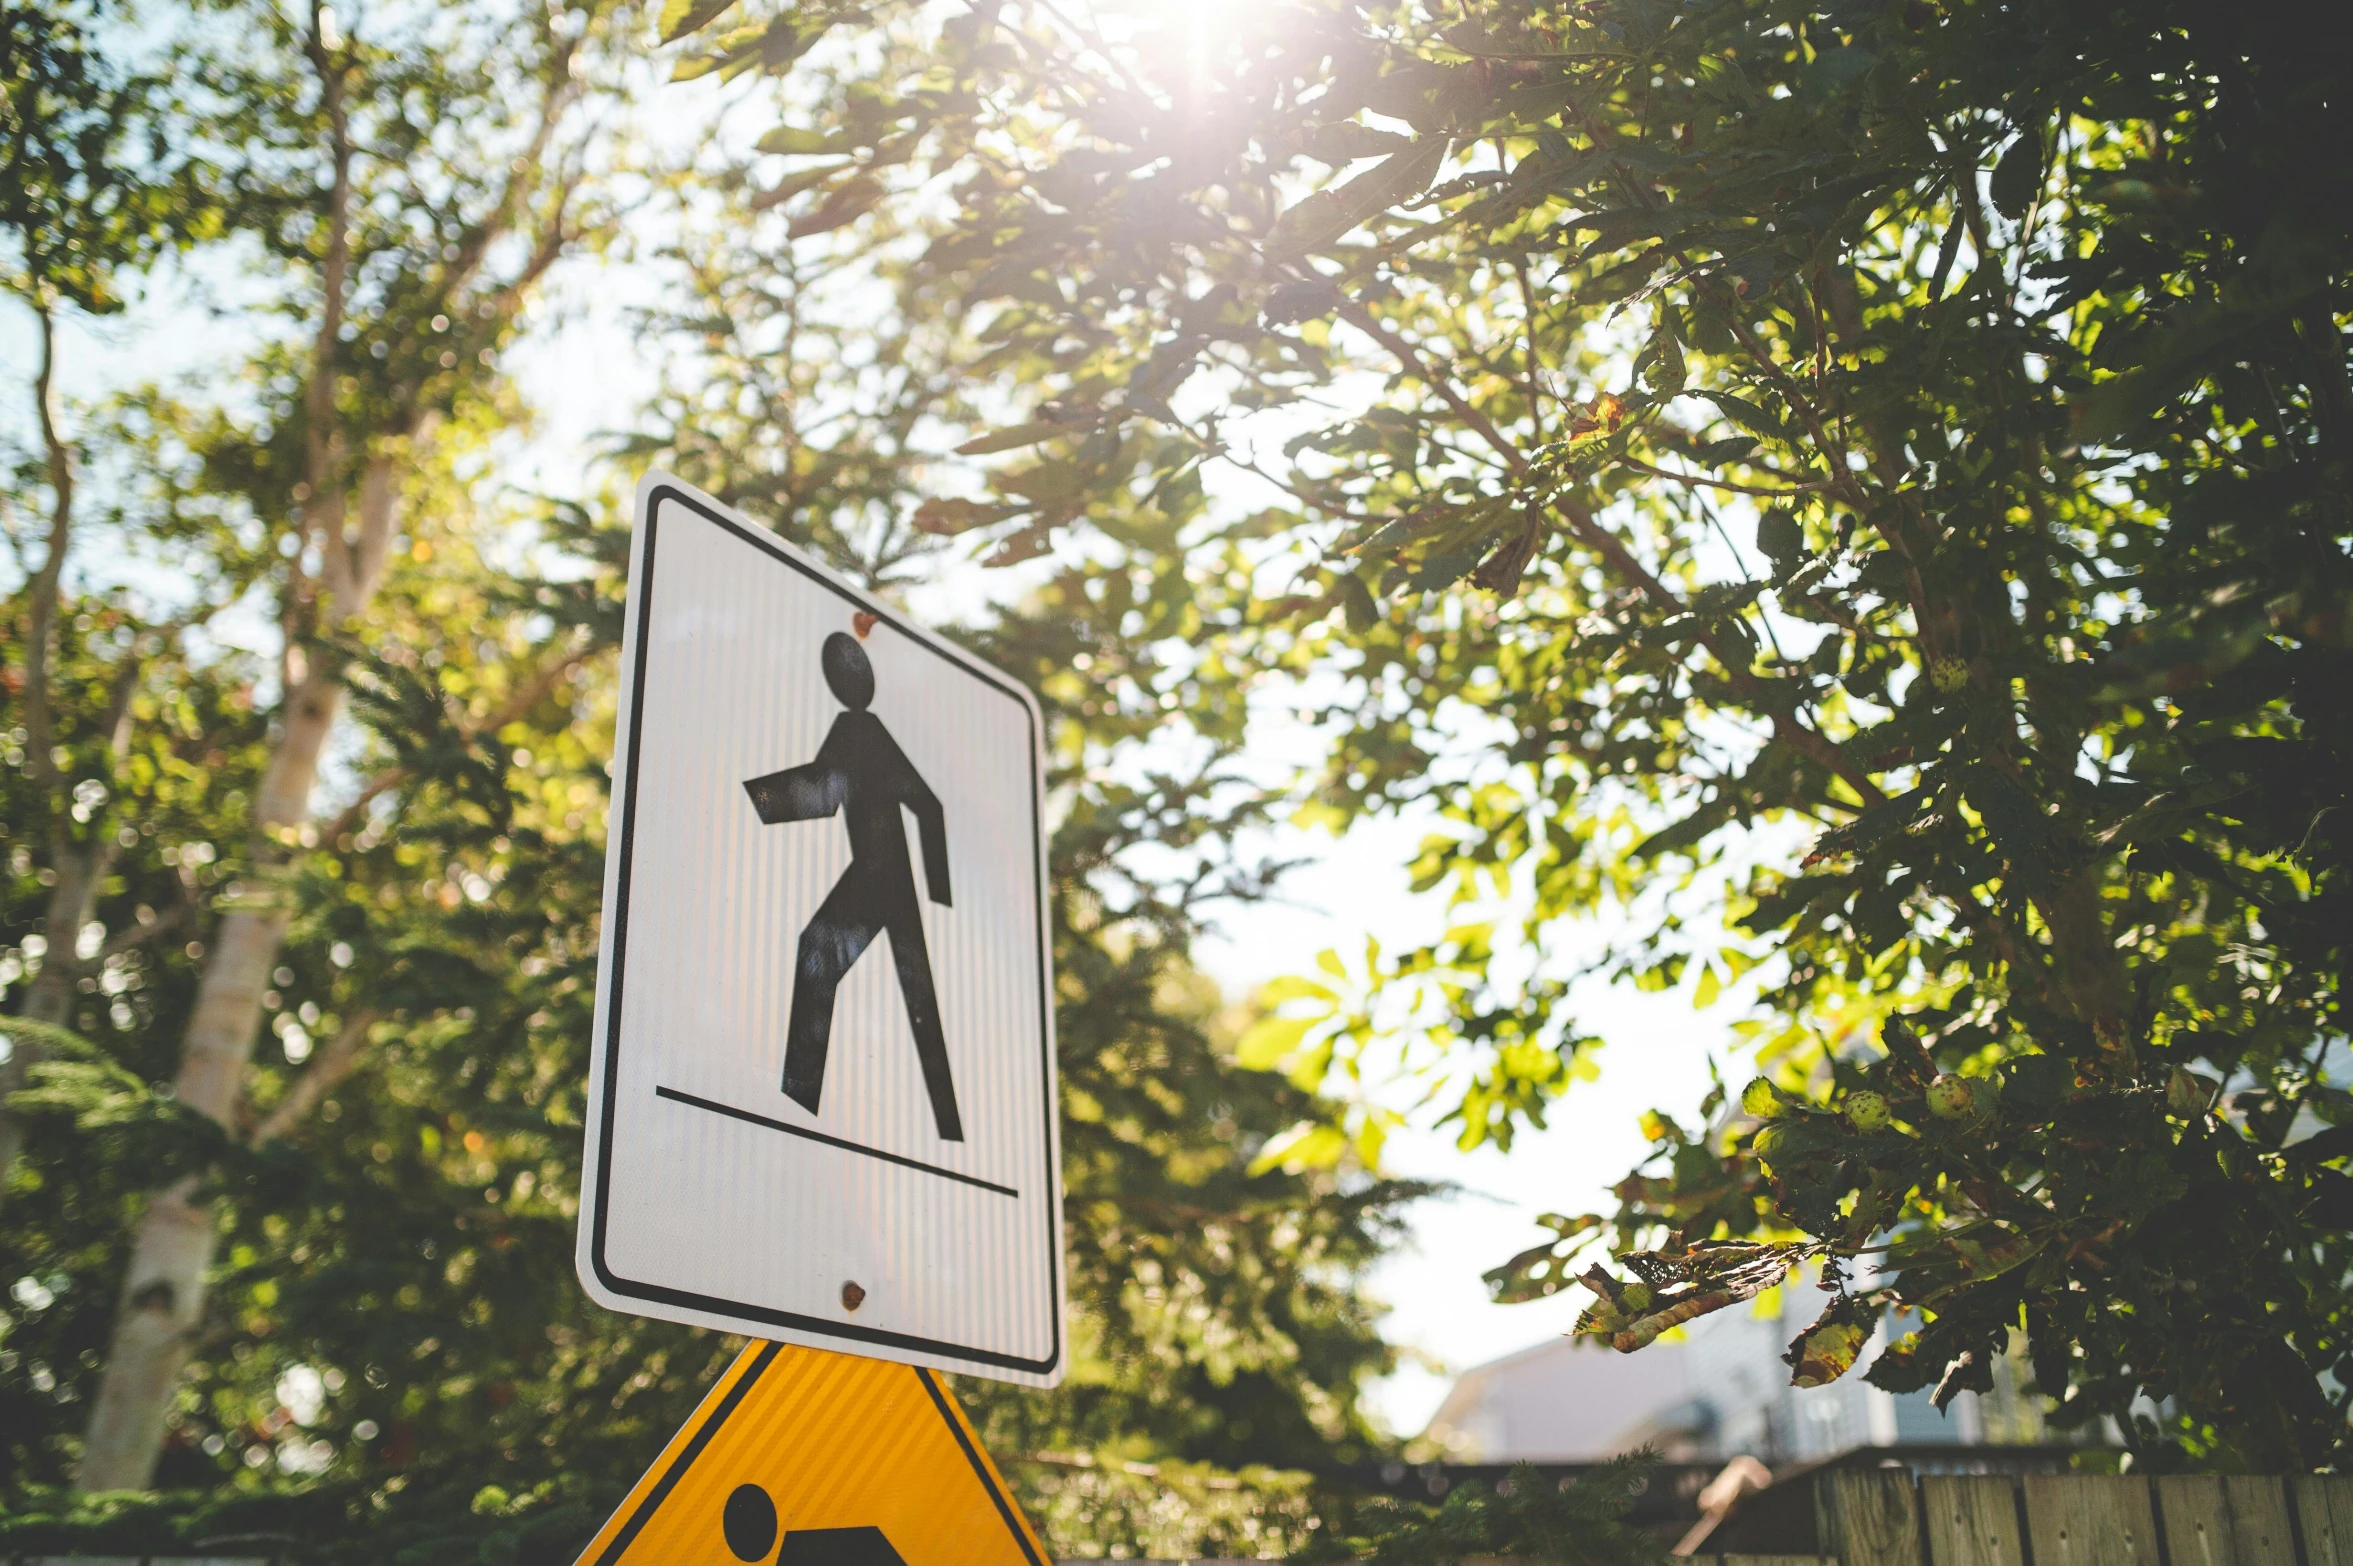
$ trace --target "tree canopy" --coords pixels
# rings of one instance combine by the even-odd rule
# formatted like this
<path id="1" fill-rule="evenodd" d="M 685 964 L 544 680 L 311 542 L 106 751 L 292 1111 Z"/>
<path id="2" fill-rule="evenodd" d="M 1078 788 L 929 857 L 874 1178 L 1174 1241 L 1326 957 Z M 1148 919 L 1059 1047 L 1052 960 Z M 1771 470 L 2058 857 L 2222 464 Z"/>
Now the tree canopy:
<path id="1" fill-rule="evenodd" d="M 1396 1045 L 1395 1006 L 1413 1002 L 1405 1042 L 1463 1086 L 1450 1101 L 1468 1144 L 1540 1118 L 1591 1048 L 1543 955 L 1567 922 L 1619 905 L 1633 917 L 1605 972 L 1744 1006 L 1765 1082 L 1694 1129 L 1654 1116 L 1658 1158 L 1625 1182 L 1615 1216 L 1572 1217 L 1493 1280 L 1507 1298 L 1567 1287 L 1588 1245 L 1620 1257 L 1585 1324 L 1627 1349 L 1823 1260 L 1835 1297 L 1790 1355 L 1801 1386 L 1844 1374 L 1883 1306 L 1925 1322 L 1867 1372 L 1887 1388 L 1981 1389 L 2014 1334 L 2064 1421 L 2143 1415 L 2139 1438 L 2225 1465 L 2325 1463 L 2345 1441 L 2345 1018 L 2348 576 L 2344 20 L 2177 4 L 1479 2 L 1221 10 L 985 6 L 926 33 L 925 13 L 887 11 L 903 42 L 860 81 L 794 97 L 747 174 L 810 231 L 944 187 L 955 203 L 910 269 L 966 330 L 972 371 L 1009 391 L 978 494 L 918 514 L 1008 563 L 1059 548 L 1119 562 L 1175 537 L 1229 549 L 1235 519 L 1196 511 L 1204 470 L 1249 471 L 1286 499 L 1251 525 L 1253 578 L 1196 637 L 1204 656 L 1265 671 L 1319 670 L 1331 750 L 1306 804 L 1331 817 L 1433 804 L 1448 823 L 1414 868 L 1477 912 L 1439 945 L 1287 984 L 1243 1055 L 1312 1084 Z M 829 13 L 674 14 L 693 38 L 679 76 L 775 69 Z"/>

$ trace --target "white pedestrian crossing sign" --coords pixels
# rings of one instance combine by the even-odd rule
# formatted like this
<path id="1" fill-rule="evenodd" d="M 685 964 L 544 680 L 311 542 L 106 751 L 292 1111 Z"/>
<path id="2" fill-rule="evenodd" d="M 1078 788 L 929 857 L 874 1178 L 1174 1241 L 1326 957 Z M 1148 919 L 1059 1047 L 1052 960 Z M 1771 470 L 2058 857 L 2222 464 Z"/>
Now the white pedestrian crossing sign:
<path id="1" fill-rule="evenodd" d="M 784 1341 L 1035 1384 L 1058 1381 L 1065 1353 L 1039 711 L 1023 686 L 689 485 L 658 473 L 639 486 L 624 644 L 578 1257 L 588 1291 L 607 1307 Z"/>

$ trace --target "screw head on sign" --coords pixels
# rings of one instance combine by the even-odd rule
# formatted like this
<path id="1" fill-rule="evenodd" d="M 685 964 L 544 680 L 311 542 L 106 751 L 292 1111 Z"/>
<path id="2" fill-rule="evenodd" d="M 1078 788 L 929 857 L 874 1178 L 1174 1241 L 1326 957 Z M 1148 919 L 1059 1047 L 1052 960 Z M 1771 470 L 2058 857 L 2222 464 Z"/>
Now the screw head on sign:
<path id="1" fill-rule="evenodd" d="M 723 1536 L 730 1552 L 742 1561 L 760 1561 L 765 1559 L 775 1544 L 778 1532 L 778 1514 L 772 1499 L 760 1485 L 747 1483 L 734 1488 L 724 1505 L 722 1519 Z"/>
<path id="2" fill-rule="evenodd" d="M 853 627 L 859 640 L 865 640 L 879 620 L 879 616 L 870 612 L 860 611 L 853 614 Z"/>
<path id="3" fill-rule="evenodd" d="M 841 1299 L 844 1310 L 852 1312 L 858 1310 L 866 1297 L 866 1292 L 856 1281 L 849 1281 L 842 1284 Z"/>

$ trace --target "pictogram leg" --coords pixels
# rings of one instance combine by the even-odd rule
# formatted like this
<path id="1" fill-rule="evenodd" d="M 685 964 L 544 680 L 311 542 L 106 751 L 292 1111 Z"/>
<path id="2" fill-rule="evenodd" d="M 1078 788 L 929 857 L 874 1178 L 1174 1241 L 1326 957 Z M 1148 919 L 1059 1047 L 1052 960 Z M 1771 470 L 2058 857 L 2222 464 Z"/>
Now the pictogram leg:
<path id="1" fill-rule="evenodd" d="M 921 916 L 911 902 L 904 909 L 895 911 L 888 927 L 894 961 L 939 1136 L 946 1141 L 964 1140 Z"/>
<path id="2" fill-rule="evenodd" d="M 819 1109 L 828 1053 L 835 998 L 840 983 L 879 931 L 859 866 L 853 863 L 803 930 L 798 947 L 788 1026 L 788 1044 L 782 1083 L 783 1092 L 812 1113 Z"/>

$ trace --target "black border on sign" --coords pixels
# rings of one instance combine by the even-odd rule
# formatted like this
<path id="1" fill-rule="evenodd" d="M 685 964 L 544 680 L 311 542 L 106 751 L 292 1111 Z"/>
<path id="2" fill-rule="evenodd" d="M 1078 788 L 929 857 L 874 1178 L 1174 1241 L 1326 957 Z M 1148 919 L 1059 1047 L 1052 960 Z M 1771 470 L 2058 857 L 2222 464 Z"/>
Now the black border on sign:
<path id="1" fill-rule="evenodd" d="M 946 1394 L 931 1371 L 923 1367 L 911 1367 L 926 1391 L 994 1505 L 1001 1519 L 1033 1566 L 1044 1566 L 1010 1501 L 995 1484 L 978 1450 L 950 1405 Z"/>
<path id="2" fill-rule="evenodd" d="M 713 1437 L 780 1352 L 781 1344 L 766 1343 L 751 1365 L 665 1471 L 592 1566 L 613 1566 L 706 1448 Z M 931 1372 L 923 1367 L 907 1367 L 919 1379 L 1005 1525 L 1032 1566 L 1046 1566 L 1023 1529 L 1009 1499 L 1002 1493 Z"/>
<path id="3" fill-rule="evenodd" d="M 1053 1167 L 1056 1103 L 1046 1094 L 1041 1189 L 1047 1232 L 1049 1300 L 1054 1303 L 1050 1353 L 1035 1359 L 739 1302 L 621 1277 L 607 1265 L 606 1250 L 613 1131 L 619 1086 L 618 1063 L 644 696 L 655 563 L 662 503 L 672 500 L 906 636 L 909 641 L 1002 692 L 1019 708 L 1029 729 L 1033 849 L 1043 841 L 1039 739 L 1034 711 L 1022 690 L 995 669 L 944 650 L 883 604 L 834 581 L 757 530 L 745 528 L 681 488 L 658 483 L 646 492 L 641 566 L 636 583 L 639 634 L 631 676 L 630 727 L 626 736 L 627 782 L 621 803 L 616 900 L 606 924 L 612 959 L 608 970 L 603 1095 L 589 1259 L 600 1283 L 618 1295 L 779 1326 L 823 1337 L 934 1353 L 970 1362 L 1041 1374 L 1051 1372 L 1061 1361 L 1061 1216 Z M 1054 1082 L 1047 969 L 1051 940 L 1041 865 L 1034 888 L 1039 940 L 1038 1003 L 1042 1082 Z"/>

